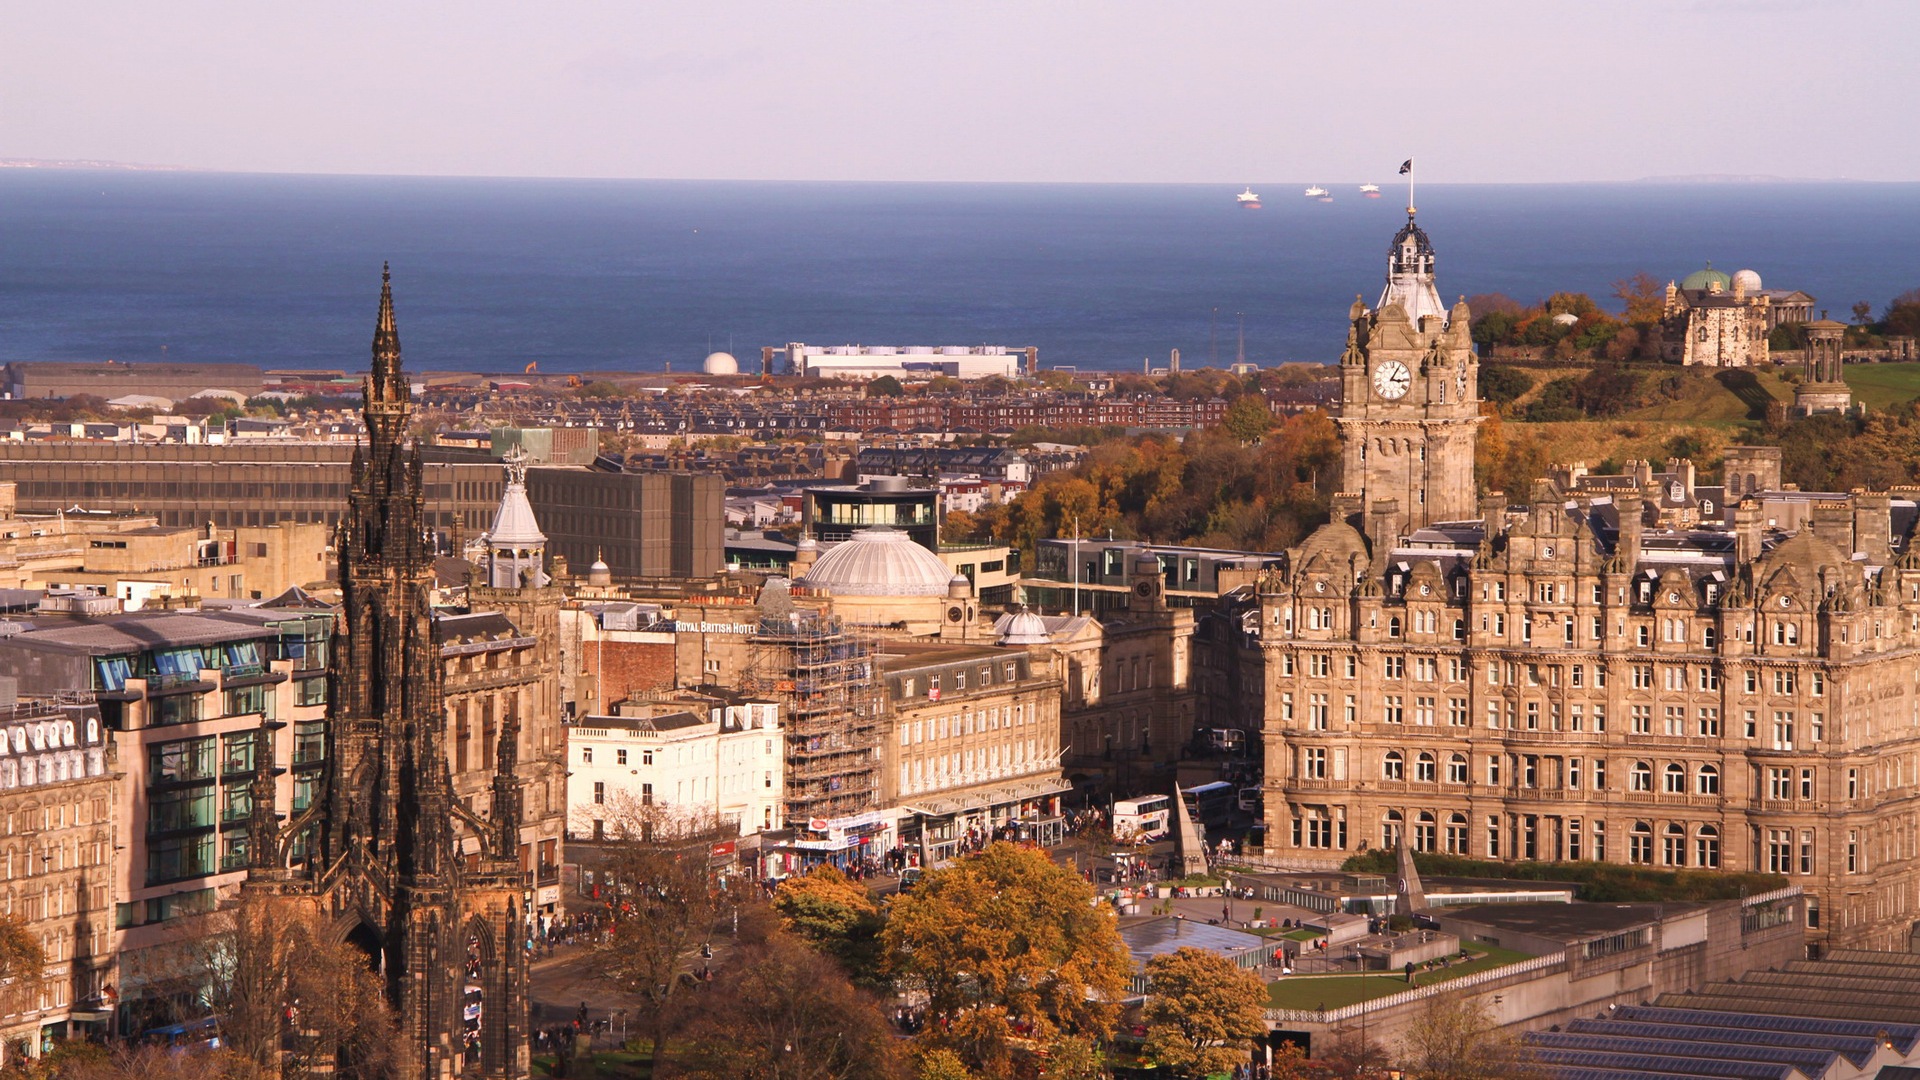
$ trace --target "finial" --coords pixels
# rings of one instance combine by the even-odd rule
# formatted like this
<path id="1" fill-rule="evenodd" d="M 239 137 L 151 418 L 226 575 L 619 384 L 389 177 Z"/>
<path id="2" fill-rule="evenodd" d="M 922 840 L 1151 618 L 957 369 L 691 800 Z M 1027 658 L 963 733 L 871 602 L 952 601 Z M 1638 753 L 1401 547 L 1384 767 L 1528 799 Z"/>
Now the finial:
<path id="1" fill-rule="evenodd" d="M 383 268 L 382 272 L 383 284 L 390 283 L 390 263 L 383 259 Z"/>

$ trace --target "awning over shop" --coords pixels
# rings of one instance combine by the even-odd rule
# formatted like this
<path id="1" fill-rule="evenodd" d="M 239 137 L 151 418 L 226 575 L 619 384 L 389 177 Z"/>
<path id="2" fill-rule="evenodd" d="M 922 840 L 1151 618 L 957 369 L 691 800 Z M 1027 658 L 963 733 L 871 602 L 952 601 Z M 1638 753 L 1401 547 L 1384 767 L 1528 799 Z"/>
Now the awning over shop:
<path id="1" fill-rule="evenodd" d="M 1058 774 L 1029 777 L 947 793 L 929 798 L 917 798 L 913 804 L 902 808 L 925 817 L 943 817 L 988 810 L 995 807 L 1043 798 L 1072 791 L 1072 785 Z"/>

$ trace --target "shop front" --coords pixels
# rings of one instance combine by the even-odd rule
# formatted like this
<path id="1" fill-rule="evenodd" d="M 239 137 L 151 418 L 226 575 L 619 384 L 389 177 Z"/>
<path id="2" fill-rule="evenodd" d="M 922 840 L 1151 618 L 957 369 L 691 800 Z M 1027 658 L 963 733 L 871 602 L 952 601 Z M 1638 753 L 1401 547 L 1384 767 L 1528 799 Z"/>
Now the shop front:
<path id="1" fill-rule="evenodd" d="M 901 808 L 900 833 L 902 845 L 926 867 L 936 867 L 998 839 L 1047 847 L 1056 846 L 1065 839 L 1065 823 L 1060 804 L 1061 795 L 1071 790 L 1071 785 L 1057 776 L 1008 781 L 919 798 Z"/>

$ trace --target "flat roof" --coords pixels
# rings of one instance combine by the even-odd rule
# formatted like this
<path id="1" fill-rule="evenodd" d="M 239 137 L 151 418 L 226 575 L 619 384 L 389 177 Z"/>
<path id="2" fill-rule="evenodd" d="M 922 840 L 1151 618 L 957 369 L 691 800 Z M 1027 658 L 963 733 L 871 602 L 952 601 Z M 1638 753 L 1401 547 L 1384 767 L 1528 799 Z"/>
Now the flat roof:
<path id="1" fill-rule="evenodd" d="M 1253 950 L 1265 951 L 1269 944 L 1266 938 L 1226 927 L 1169 916 L 1164 916 L 1120 926 L 1119 933 L 1136 963 L 1142 966 L 1153 957 L 1174 952 L 1183 947 L 1196 947 L 1223 954 L 1238 954 Z"/>
<path id="2" fill-rule="evenodd" d="M 1435 909 L 1440 917 L 1569 942 L 1660 922 L 1669 917 L 1702 909 L 1705 905 L 1683 902 L 1613 904 L 1612 903 L 1534 903 L 1479 905 L 1469 908 Z M 1429 896 L 1430 903 L 1437 898 Z"/>

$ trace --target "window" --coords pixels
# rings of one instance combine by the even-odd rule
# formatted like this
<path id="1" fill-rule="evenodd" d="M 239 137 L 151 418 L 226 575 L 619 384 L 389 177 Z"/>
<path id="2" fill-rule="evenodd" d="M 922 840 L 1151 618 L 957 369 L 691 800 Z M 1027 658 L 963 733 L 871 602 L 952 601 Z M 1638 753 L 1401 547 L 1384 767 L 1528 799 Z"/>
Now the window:
<path id="1" fill-rule="evenodd" d="M 1716 868 L 1720 867 L 1720 841 L 1717 829 L 1711 825 L 1702 825 L 1697 830 L 1694 843 L 1694 864 L 1699 867 Z"/>
<path id="2" fill-rule="evenodd" d="M 1447 782 L 1451 784 L 1466 784 L 1468 780 L 1468 763 L 1466 758 L 1463 754 L 1455 753 L 1450 756 L 1447 766 Z"/>
<path id="3" fill-rule="evenodd" d="M 1651 734 L 1651 706 L 1645 705 L 1630 705 L 1631 731 L 1635 734 Z"/>
<path id="4" fill-rule="evenodd" d="M 1793 797 L 1793 770 L 1781 767 L 1770 767 L 1766 770 L 1767 790 L 1767 798 L 1778 801 L 1790 801 Z"/>
<path id="5" fill-rule="evenodd" d="M 621 765 L 627 765 L 629 762 L 628 758 L 629 752 L 626 748 L 618 748 L 616 751 L 616 764 Z"/>
<path id="6" fill-rule="evenodd" d="M 1653 857 L 1653 836 L 1651 826 L 1646 822 L 1636 822 L 1630 833 L 1629 842 L 1629 863 L 1642 865 L 1651 864 Z"/>
<path id="7" fill-rule="evenodd" d="M 1632 689 L 1652 689 L 1654 685 L 1654 671 L 1652 665 L 1633 665 L 1631 669 Z"/>
<path id="8" fill-rule="evenodd" d="M 1788 750 L 1794 749 L 1794 714 L 1790 711 L 1775 711 L 1773 715 L 1772 732 L 1772 745 L 1773 749 Z"/>
<path id="9" fill-rule="evenodd" d="M 170 726 L 198 722 L 201 718 L 201 696 L 192 692 L 148 699 L 148 725 L 153 727 Z"/>
<path id="10" fill-rule="evenodd" d="M 1697 735 L 1704 737 L 1718 737 L 1721 733 L 1718 707 L 1704 706 L 1698 709 L 1697 716 Z"/>
<path id="11" fill-rule="evenodd" d="M 1781 875 L 1790 874 L 1792 870 L 1792 852 L 1793 832 L 1789 829 L 1767 829 L 1763 865 L 1768 872 Z"/>
<path id="12" fill-rule="evenodd" d="M 1695 793 L 1702 795 L 1718 795 L 1720 791 L 1719 775 L 1716 767 L 1710 764 L 1701 766 L 1695 776 Z"/>
<path id="13" fill-rule="evenodd" d="M 1449 816 L 1445 834 L 1445 849 L 1449 854 L 1467 855 L 1467 835 L 1468 829 L 1466 816 L 1461 813 L 1455 813 Z"/>
<path id="14" fill-rule="evenodd" d="M 1416 771 L 1415 778 L 1417 782 L 1432 783 L 1436 778 L 1436 763 L 1433 753 L 1421 751 L 1416 759 Z"/>
<path id="15" fill-rule="evenodd" d="M 1803 875 L 1810 875 L 1814 872 L 1813 867 L 1814 835 L 1813 831 L 1809 829 L 1802 829 L 1799 835 L 1798 872 Z"/>
<path id="16" fill-rule="evenodd" d="M 593 748 L 589 746 L 583 746 L 581 750 L 581 760 L 583 764 L 589 764 L 593 763 Z"/>
<path id="17" fill-rule="evenodd" d="M 1436 850 L 1436 822 L 1432 812 L 1422 811 L 1416 816 L 1414 830 L 1414 849 L 1418 852 L 1427 853 Z"/>
<path id="18" fill-rule="evenodd" d="M 1697 672 L 1697 688 L 1702 691 L 1717 691 L 1719 687 L 1719 674 L 1713 667 L 1700 667 Z"/>
<path id="19" fill-rule="evenodd" d="M 203 876 L 214 873 L 215 835 L 210 831 L 201 834 L 150 840 L 147 846 L 148 856 L 147 885 L 152 886 L 169 882 Z"/>
<path id="20" fill-rule="evenodd" d="M 303 706 L 325 705 L 327 701 L 327 690 L 326 677 L 301 678 L 297 683 L 296 696 L 296 704 Z"/>
<path id="21" fill-rule="evenodd" d="M 1685 794 L 1687 790 L 1686 771 L 1682 765 L 1675 763 L 1670 763 L 1663 769 L 1663 792 L 1670 794 Z"/>
<path id="22" fill-rule="evenodd" d="M 1630 772 L 1630 791 L 1639 792 L 1652 792 L 1652 770 L 1648 763 L 1641 761 L 1634 764 Z"/>
<path id="23" fill-rule="evenodd" d="M 1661 855 L 1662 865 L 1678 867 L 1686 865 L 1687 837 L 1685 827 L 1678 823 L 1669 823 L 1663 831 Z"/>
<path id="24" fill-rule="evenodd" d="M 1500 818 L 1496 815 L 1489 815 L 1486 820 L 1486 853 L 1489 858 L 1499 859 L 1501 850 L 1501 835 Z"/>
<path id="25" fill-rule="evenodd" d="M 1325 693 L 1311 693 L 1309 698 L 1307 730 L 1323 731 L 1328 729 L 1329 709 L 1329 695 Z"/>
<path id="26" fill-rule="evenodd" d="M 1468 725 L 1468 709 L 1467 698 L 1448 698 L 1448 708 L 1449 726 L 1464 727 Z"/>
<path id="27" fill-rule="evenodd" d="M 1789 670 L 1774 670 L 1772 674 L 1772 685 L 1774 694 L 1790 695 L 1796 693 L 1796 672 Z"/>
<path id="28" fill-rule="evenodd" d="M 1382 779 L 1390 781 L 1401 781 L 1405 780 L 1404 763 L 1404 758 L 1400 751 L 1387 751 L 1383 758 Z"/>
<path id="29" fill-rule="evenodd" d="M 1664 724 L 1663 733 L 1669 736 L 1684 736 L 1688 734 L 1686 710 L 1684 706 L 1669 705 L 1664 707 Z"/>
<path id="30" fill-rule="evenodd" d="M 1386 656 L 1384 660 L 1384 677 L 1391 679 L 1399 679 L 1405 676 L 1405 658 L 1398 656 Z"/>
<path id="31" fill-rule="evenodd" d="M 1315 653 L 1308 656 L 1309 675 L 1321 678 L 1330 676 L 1330 657 L 1322 653 Z"/>
<path id="32" fill-rule="evenodd" d="M 605 783 L 597 781 L 593 783 L 593 802 L 596 804 L 605 804 Z"/>
<path id="33" fill-rule="evenodd" d="M 1302 751 L 1302 777 L 1310 779 L 1325 779 L 1327 775 L 1327 749 L 1318 747 L 1306 748 Z"/>
<path id="34" fill-rule="evenodd" d="M 1501 756 L 1496 754 L 1487 756 L 1486 765 L 1487 785 L 1498 787 L 1501 783 Z"/>
<path id="35" fill-rule="evenodd" d="M 1383 699 L 1383 722 L 1390 724 L 1399 724 L 1403 722 L 1404 710 L 1404 702 L 1402 697 L 1398 695 L 1386 695 Z"/>
<path id="36" fill-rule="evenodd" d="M 1413 721 L 1416 726 L 1433 726 L 1435 721 L 1435 698 L 1428 696 L 1420 696 L 1415 698 L 1415 704 Z"/>

